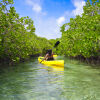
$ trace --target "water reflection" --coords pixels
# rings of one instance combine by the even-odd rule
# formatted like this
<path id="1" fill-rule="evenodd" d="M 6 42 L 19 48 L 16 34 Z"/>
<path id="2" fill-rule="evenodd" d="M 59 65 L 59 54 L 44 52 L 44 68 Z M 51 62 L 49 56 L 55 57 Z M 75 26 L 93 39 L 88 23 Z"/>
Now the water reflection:
<path id="1" fill-rule="evenodd" d="M 52 72 L 56 72 L 60 73 L 60 72 L 64 73 L 64 66 L 44 66 L 43 68 L 47 69 L 45 70 L 50 70 Z"/>
<path id="2" fill-rule="evenodd" d="M 60 66 L 43 66 L 45 67 L 41 67 L 47 71 L 46 75 L 47 73 L 49 80 L 48 81 L 49 83 L 53 83 L 61 82 L 62 84 L 63 80 L 64 72 L 64 67 Z M 59 84 L 61 83 L 57 83 Z M 49 78 L 49 77 L 50 77 L 51 78 Z"/>
<path id="3" fill-rule="evenodd" d="M 63 81 L 64 73 L 64 67 L 58 67 L 58 68 L 57 70 L 57 66 L 47 66 L 41 65 L 38 67 L 40 67 L 37 73 L 37 77 L 38 79 L 36 85 L 35 91 L 37 91 L 37 93 L 38 97 L 36 97 L 36 100 L 61 100 L 61 99 L 62 97 L 61 95 L 63 91 L 63 87 L 64 79 Z M 39 94 L 41 94 L 42 92 L 42 95 L 38 95 Z M 66 100 L 67 99 L 62 99 L 62 100 Z M 42 98 L 44 99 L 41 99 Z"/>
<path id="4" fill-rule="evenodd" d="M 57 73 L 61 72 L 64 73 L 64 66 L 48 66 L 51 67 L 53 72 L 59 72 Z"/>
<path id="5" fill-rule="evenodd" d="M 58 66 L 46 66 L 38 63 L 37 58 L 35 61 L 31 61 L 24 63 L 20 64 L 16 66 L 11 67 L 3 68 L 0 69 L 0 100 L 100 100 L 100 76 L 100 70 L 98 69 L 94 69 L 89 66 L 87 66 L 74 60 L 68 60 L 66 57 L 65 60 L 65 65 L 64 67 Z"/>

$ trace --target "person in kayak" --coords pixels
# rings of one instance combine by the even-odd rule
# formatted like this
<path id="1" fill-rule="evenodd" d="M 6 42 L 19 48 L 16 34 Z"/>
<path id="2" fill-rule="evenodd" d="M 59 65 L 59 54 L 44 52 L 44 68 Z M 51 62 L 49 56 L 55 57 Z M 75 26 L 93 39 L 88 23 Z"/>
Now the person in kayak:
<path id="1" fill-rule="evenodd" d="M 44 60 L 48 60 L 46 61 L 50 60 L 54 60 L 52 50 L 50 48 L 47 52 L 46 56 L 45 56 Z"/>

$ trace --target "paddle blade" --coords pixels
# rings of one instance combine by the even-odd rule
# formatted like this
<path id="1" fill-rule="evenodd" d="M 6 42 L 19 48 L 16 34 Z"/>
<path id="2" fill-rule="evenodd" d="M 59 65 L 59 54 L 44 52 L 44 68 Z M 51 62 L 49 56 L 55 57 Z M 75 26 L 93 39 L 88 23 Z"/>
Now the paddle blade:
<path id="1" fill-rule="evenodd" d="M 57 41 L 54 46 L 54 47 L 59 46 L 57 45 L 61 42 Z"/>

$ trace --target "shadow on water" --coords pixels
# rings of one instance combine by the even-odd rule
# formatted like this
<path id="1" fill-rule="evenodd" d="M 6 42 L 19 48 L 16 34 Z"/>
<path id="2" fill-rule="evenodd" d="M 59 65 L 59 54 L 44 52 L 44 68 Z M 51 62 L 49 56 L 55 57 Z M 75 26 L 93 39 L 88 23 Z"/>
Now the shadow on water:
<path id="1" fill-rule="evenodd" d="M 63 57 L 59 57 L 56 59 L 64 59 L 65 63 L 64 67 L 50 66 L 45 66 L 41 64 L 38 63 L 37 58 L 33 60 L 33 59 L 29 61 L 22 63 L 19 64 L 15 66 L 3 68 L 0 68 L 0 100 L 100 100 L 100 85 L 99 87 L 100 81 L 100 69 L 97 69 L 97 67 L 93 68 L 89 65 L 78 61 L 77 60 L 73 60 Z"/>

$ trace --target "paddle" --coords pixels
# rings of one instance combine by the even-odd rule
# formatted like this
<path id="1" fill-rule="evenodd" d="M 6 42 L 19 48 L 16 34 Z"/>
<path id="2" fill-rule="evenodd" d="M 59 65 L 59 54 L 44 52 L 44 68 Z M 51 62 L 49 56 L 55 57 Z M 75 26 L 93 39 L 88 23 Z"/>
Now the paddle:
<path id="1" fill-rule="evenodd" d="M 52 49 L 53 51 L 53 48 L 57 47 L 60 42 L 58 41 L 57 41 Z M 44 59 L 40 62 L 41 63 Z"/>
<path id="2" fill-rule="evenodd" d="M 56 47 L 57 47 L 60 42 L 58 41 L 57 41 L 52 49 Z"/>

